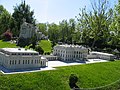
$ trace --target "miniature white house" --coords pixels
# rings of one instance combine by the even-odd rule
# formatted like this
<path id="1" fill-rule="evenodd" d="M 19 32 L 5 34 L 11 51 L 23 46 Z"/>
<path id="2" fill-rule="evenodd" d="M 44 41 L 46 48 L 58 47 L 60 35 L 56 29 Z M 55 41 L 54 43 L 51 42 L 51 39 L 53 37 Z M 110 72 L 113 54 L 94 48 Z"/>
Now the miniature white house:
<path id="1" fill-rule="evenodd" d="M 64 61 L 70 61 L 81 60 L 85 60 L 88 54 L 88 49 L 82 46 L 74 45 L 69 45 L 65 44 L 67 45 L 59 45 L 55 46 L 53 51 L 53 55 L 58 56 L 59 56 L 60 59 Z"/>
<path id="2" fill-rule="evenodd" d="M 46 66 L 47 59 L 43 58 L 42 59 L 38 52 L 35 51 L 22 48 L 1 48 L 0 51 L 0 65 L 1 65 L 8 69 L 22 69 L 29 68 L 42 67 Z"/>

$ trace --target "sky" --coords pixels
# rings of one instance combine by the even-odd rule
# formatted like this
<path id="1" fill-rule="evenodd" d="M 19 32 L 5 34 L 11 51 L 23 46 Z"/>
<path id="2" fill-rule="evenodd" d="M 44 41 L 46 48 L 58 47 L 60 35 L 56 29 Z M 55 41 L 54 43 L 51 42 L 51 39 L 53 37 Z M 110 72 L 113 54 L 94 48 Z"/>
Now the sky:
<path id="1" fill-rule="evenodd" d="M 95 1 L 93 0 L 25 0 L 26 2 L 26 4 L 30 5 L 32 11 L 33 9 L 34 11 L 34 15 L 36 20 L 37 18 L 37 22 L 42 23 L 53 23 L 53 22 L 57 24 L 64 19 L 70 20 L 68 19 L 72 18 L 76 18 L 74 17 L 77 16 L 80 12 L 80 10 L 78 9 L 83 8 L 86 6 L 87 10 L 91 10 L 91 1 Z M 0 5 L 3 5 L 7 10 L 9 12 L 12 14 L 14 12 L 13 7 L 14 6 L 18 5 L 24 0 L 0 0 Z M 110 6 L 112 7 L 116 4 L 118 0 L 109 0 Z"/>

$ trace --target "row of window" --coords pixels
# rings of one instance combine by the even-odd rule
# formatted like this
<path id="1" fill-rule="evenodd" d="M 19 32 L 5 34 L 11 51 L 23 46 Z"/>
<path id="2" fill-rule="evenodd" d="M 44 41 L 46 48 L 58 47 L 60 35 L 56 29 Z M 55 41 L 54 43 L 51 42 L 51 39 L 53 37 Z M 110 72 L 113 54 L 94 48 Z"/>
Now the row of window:
<path id="1" fill-rule="evenodd" d="M 40 60 L 10 60 L 10 65 L 21 64 L 38 64 L 45 65 L 45 62 Z"/>
<path id="2" fill-rule="evenodd" d="M 66 51 L 66 53 L 72 53 L 77 54 L 81 54 L 81 52 L 79 51 L 71 51 L 73 52 Z M 56 52 L 61 53 L 65 53 L 65 51 L 59 50 L 54 50 L 54 52 L 55 52 L 58 53 Z"/>
<path id="3" fill-rule="evenodd" d="M 13 53 L 10 55 L 38 55 L 38 53 Z"/>
<path id="4" fill-rule="evenodd" d="M 70 58 L 68 57 L 72 58 L 73 57 L 74 58 L 79 57 L 77 58 L 82 58 L 83 56 L 83 54 L 79 55 L 66 55 L 66 58 Z M 64 55 L 63 56 L 64 58 Z"/>

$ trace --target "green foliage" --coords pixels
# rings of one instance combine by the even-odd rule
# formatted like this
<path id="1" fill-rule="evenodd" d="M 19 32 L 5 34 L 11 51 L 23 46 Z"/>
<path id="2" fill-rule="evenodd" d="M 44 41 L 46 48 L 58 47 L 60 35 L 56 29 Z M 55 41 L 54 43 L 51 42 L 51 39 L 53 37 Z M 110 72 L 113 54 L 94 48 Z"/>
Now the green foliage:
<path id="1" fill-rule="evenodd" d="M 77 75 L 78 79 L 77 85 L 82 88 L 93 88 L 107 85 L 112 83 L 120 79 L 120 61 L 116 61 L 114 62 L 98 63 L 94 64 L 80 65 L 65 67 L 61 67 L 56 69 L 58 70 L 49 71 L 37 72 L 21 74 L 5 75 L 4 75 L 0 73 L 0 89 L 3 90 L 70 90 L 69 83 L 69 76 L 74 73 L 75 74 Z M 120 80 L 119 82 L 107 87 L 103 87 L 102 89 L 97 89 L 100 90 L 116 90 L 120 87 L 119 84 Z M 107 88 L 109 89 L 104 89 Z"/>
<path id="2" fill-rule="evenodd" d="M 0 35 L 3 34 L 6 30 L 10 28 L 10 29 L 14 34 L 15 25 L 14 24 L 14 20 L 7 10 L 1 5 L 0 6 Z"/>
<path id="3" fill-rule="evenodd" d="M 25 3 L 25 1 L 25 0 L 24 1 L 24 3 L 23 1 L 20 5 L 14 6 L 14 11 L 12 15 L 16 22 L 18 31 L 17 35 L 19 35 L 19 32 L 21 24 L 23 23 L 23 19 L 26 19 L 26 22 L 29 23 L 36 25 L 35 24 L 35 20 L 33 14 L 34 16 L 34 11 L 30 11 L 30 6 Z"/>
<path id="4" fill-rule="evenodd" d="M 59 33 L 60 35 L 59 30 L 59 25 L 52 23 L 53 24 L 49 24 L 48 27 L 48 38 L 52 41 L 54 42 L 52 43 L 56 43 L 57 42 L 59 38 Z"/>
<path id="5" fill-rule="evenodd" d="M 17 47 L 16 44 L 12 44 L 9 42 L 7 42 L 0 40 L 0 48 L 13 48 Z"/>
<path id="6" fill-rule="evenodd" d="M 40 45 L 39 45 L 35 47 L 35 50 L 39 52 L 39 54 L 42 54 L 43 56 L 44 51 L 41 47 Z"/>
<path id="7" fill-rule="evenodd" d="M 21 37 L 21 38 L 18 39 L 18 41 L 17 45 L 21 47 L 24 47 L 30 45 L 30 39 L 28 38 L 26 39 Z"/>
<path id="8" fill-rule="evenodd" d="M 80 28 L 82 32 L 82 39 L 83 43 L 87 44 L 92 48 L 96 47 L 99 48 L 103 48 L 100 46 L 108 44 L 105 42 L 108 42 L 110 34 L 110 30 L 109 27 L 111 23 L 113 14 L 113 10 L 110 8 L 108 8 L 109 4 L 108 5 L 107 0 L 101 1 L 103 0 L 98 0 L 98 2 L 96 1 L 95 0 L 93 4 L 92 2 L 92 8 L 94 10 L 89 12 L 89 14 L 86 10 L 86 8 L 82 9 L 82 11 L 81 11 L 82 13 L 79 13 L 79 17 L 78 20 L 80 27 Z"/>
<path id="9" fill-rule="evenodd" d="M 69 82 L 72 83 L 77 83 L 78 79 L 78 78 L 75 74 L 71 74 L 69 78 Z"/>
<path id="10" fill-rule="evenodd" d="M 118 0 L 118 4 L 115 6 L 114 15 L 112 19 L 112 22 L 110 26 L 111 33 L 110 34 L 110 38 L 109 45 L 112 45 L 110 46 L 117 48 L 120 52 L 120 0 Z"/>
<path id="11" fill-rule="evenodd" d="M 45 40 L 41 40 L 39 43 L 40 47 L 43 49 L 44 53 L 49 53 L 47 52 L 51 53 L 52 48 L 51 44 L 52 45 L 50 41 Z"/>
<path id="12" fill-rule="evenodd" d="M 40 31 L 41 32 L 45 35 L 49 34 L 47 32 L 47 27 L 46 23 L 40 23 L 38 24 L 37 25 Z"/>

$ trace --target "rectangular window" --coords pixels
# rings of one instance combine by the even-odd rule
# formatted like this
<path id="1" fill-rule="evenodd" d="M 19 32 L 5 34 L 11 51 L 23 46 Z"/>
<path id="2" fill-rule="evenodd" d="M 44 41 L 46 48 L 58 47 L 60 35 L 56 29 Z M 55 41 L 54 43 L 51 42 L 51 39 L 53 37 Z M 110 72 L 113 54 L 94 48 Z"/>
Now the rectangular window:
<path id="1" fill-rule="evenodd" d="M 19 65 L 20 63 L 20 59 L 18 63 Z"/>
<path id="2" fill-rule="evenodd" d="M 42 65 L 42 60 L 41 62 L 41 67 Z"/>
<path id="3" fill-rule="evenodd" d="M 23 63 L 24 65 L 24 61 L 23 59 Z"/>
<path id="4" fill-rule="evenodd" d="M 10 59 L 10 64 L 11 66 L 12 62 Z"/>
<path id="5" fill-rule="evenodd" d="M 13 59 L 12 64 L 14 64 L 14 60 Z"/>
<path id="6" fill-rule="evenodd" d="M 29 61 L 28 59 L 28 63 L 29 65 Z"/>
<path id="7" fill-rule="evenodd" d="M 31 64 L 33 64 L 33 60 L 31 60 Z"/>
<path id="8" fill-rule="evenodd" d="M 26 59 L 25 64 L 27 64 L 27 60 Z"/>
<path id="9" fill-rule="evenodd" d="M 16 61 L 15 59 L 15 63 L 16 65 Z"/>

